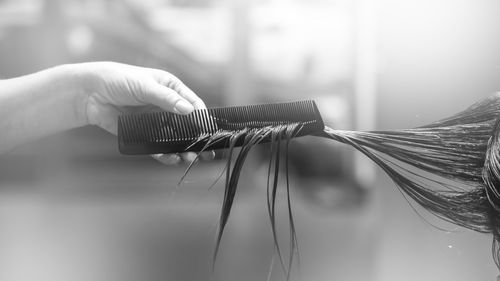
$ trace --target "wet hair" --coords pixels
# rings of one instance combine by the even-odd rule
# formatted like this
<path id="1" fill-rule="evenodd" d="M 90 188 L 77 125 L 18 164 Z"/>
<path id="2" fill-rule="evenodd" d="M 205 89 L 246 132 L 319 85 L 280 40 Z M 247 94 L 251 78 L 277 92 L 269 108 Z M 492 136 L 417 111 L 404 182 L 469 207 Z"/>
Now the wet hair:
<path id="1" fill-rule="evenodd" d="M 317 136 L 346 144 L 361 152 L 379 166 L 392 180 L 401 191 L 404 197 L 409 198 L 437 217 L 457 225 L 482 233 L 492 233 L 493 237 L 492 253 L 496 264 L 500 269 L 500 122 L 498 118 L 500 111 L 500 94 L 495 94 L 448 118 L 423 126 L 412 129 L 367 132 L 335 130 L 327 127 Z M 228 155 L 225 170 L 225 189 L 214 255 L 214 265 L 218 253 L 224 230 L 230 216 L 242 168 L 246 158 L 253 146 L 260 143 L 263 139 L 270 138 L 271 143 L 267 185 L 267 206 L 276 252 L 285 275 L 289 278 L 294 259 L 298 255 L 296 234 L 290 198 L 290 190 L 288 175 L 288 152 L 290 140 L 301 128 L 301 123 L 220 133 L 211 137 L 210 142 L 229 141 Z M 288 260 L 283 257 L 276 229 L 275 207 L 280 167 L 284 163 L 286 195 L 290 232 Z M 243 138 L 245 143 L 237 153 L 235 143 Z"/>

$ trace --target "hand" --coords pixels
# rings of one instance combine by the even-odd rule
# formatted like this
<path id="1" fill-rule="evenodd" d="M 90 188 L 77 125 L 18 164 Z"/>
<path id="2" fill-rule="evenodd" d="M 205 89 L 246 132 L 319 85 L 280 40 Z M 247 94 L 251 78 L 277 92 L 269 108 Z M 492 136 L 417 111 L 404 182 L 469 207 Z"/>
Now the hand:
<path id="1" fill-rule="evenodd" d="M 87 124 L 97 125 L 113 134 L 117 135 L 117 121 L 120 114 L 131 111 L 147 111 L 154 107 L 179 114 L 190 114 L 193 110 L 206 108 L 204 102 L 175 76 L 165 71 L 110 62 L 97 62 L 91 63 L 79 64 L 91 79 L 87 86 L 87 94 L 83 111 L 86 115 Z M 152 155 L 155 159 L 166 164 L 177 164 L 183 161 L 190 162 L 197 158 L 194 152 L 178 154 Z M 212 157 L 214 153 L 210 152 L 208 157 Z M 203 158 L 207 158 L 206 153 Z"/>

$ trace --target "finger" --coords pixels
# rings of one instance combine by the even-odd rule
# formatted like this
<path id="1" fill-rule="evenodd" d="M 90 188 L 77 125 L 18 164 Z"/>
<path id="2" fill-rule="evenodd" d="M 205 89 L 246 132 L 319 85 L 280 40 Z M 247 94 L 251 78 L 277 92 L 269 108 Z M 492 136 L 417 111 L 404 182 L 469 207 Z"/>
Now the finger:
<path id="1" fill-rule="evenodd" d="M 211 150 L 212 151 L 204 151 L 200 154 L 199 158 L 201 158 L 201 160 L 206 161 L 210 161 L 214 159 L 215 157 L 215 151 Z"/>
<path id="2" fill-rule="evenodd" d="M 189 114 L 194 110 L 194 106 L 188 101 L 182 97 L 174 90 L 163 86 L 159 84 L 151 82 L 145 88 L 143 92 L 139 97 L 144 102 L 150 104 L 156 105 L 165 110 L 179 114 Z"/>
<path id="3" fill-rule="evenodd" d="M 200 98 L 188 87 L 178 78 L 172 74 L 161 70 L 157 70 L 157 76 L 158 82 L 162 85 L 175 91 L 182 97 L 192 104 L 195 109 L 204 109 L 207 107 L 201 98 Z"/>
<path id="4" fill-rule="evenodd" d="M 196 160 L 197 158 L 197 154 L 193 152 L 186 152 L 181 154 L 180 155 L 180 156 L 184 162 L 190 163 Z"/>
<path id="5" fill-rule="evenodd" d="M 168 165 L 178 165 L 182 160 L 180 156 L 176 154 L 154 154 L 150 156 L 154 157 L 153 158 L 163 164 Z"/>
<path id="6" fill-rule="evenodd" d="M 91 96 L 89 99 L 87 107 L 87 118 L 90 125 L 96 125 L 113 134 L 117 136 L 118 126 L 118 118 L 121 112 L 111 104 L 103 104 L 96 100 Z"/>

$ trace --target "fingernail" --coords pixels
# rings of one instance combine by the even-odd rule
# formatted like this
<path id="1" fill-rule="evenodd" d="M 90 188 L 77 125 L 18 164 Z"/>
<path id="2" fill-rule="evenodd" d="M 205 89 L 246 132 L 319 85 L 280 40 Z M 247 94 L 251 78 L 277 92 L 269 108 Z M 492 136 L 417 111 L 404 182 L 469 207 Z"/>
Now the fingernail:
<path id="1" fill-rule="evenodd" d="M 175 104 L 174 109 L 175 112 L 181 114 L 186 114 L 191 113 L 194 109 L 194 108 L 191 104 L 184 100 L 180 100 Z"/>
<path id="2" fill-rule="evenodd" d="M 209 161 L 214 159 L 215 157 L 215 152 L 213 151 L 205 151 L 201 153 L 201 159 L 205 161 Z"/>

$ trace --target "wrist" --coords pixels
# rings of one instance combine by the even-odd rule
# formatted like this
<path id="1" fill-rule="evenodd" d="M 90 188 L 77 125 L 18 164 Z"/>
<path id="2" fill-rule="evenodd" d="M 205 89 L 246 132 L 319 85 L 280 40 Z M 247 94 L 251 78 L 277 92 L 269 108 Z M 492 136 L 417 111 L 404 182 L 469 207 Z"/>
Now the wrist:
<path id="1" fill-rule="evenodd" d="M 87 125 L 86 108 L 86 101 L 91 89 L 92 79 L 88 79 L 87 74 L 77 65 L 62 65 L 28 75 L 2 81 L 2 90 L 0 94 L 0 128 L 2 132 L 2 138 L 0 142 L 0 151 L 5 151 L 20 143 L 35 139 L 66 130 Z"/>
<path id="2" fill-rule="evenodd" d="M 79 127 L 89 125 L 89 122 L 87 116 L 87 107 L 89 96 L 98 90 L 100 83 L 95 71 L 92 70 L 91 63 L 80 63 L 76 64 L 70 64 L 57 66 L 54 70 L 60 73 L 57 76 L 61 77 L 61 81 L 64 81 L 62 86 L 65 93 L 70 96 L 70 107 L 72 108 L 75 114 L 73 115 L 75 127 Z"/>

